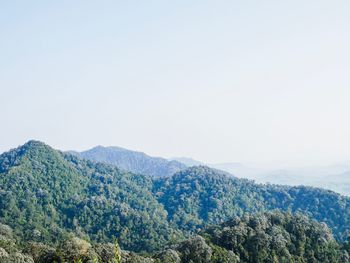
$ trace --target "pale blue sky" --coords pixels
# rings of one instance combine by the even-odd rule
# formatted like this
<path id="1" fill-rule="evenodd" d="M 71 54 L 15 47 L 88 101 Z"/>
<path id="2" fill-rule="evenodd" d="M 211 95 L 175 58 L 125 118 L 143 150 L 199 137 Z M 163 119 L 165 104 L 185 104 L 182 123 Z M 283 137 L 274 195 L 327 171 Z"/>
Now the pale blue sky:
<path id="1" fill-rule="evenodd" d="M 350 160 L 350 1 L 161 1 L 0 1 L 0 113 L 0 152 L 21 144 L 30 139 L 41 140 L 57 148 L 83 150 L 98 144 L 122 146 L 160 156 L 189 156 L 208 162 L 232 161 L 243 162 L 281 162 L 303 164 L 318 164 Z"/>

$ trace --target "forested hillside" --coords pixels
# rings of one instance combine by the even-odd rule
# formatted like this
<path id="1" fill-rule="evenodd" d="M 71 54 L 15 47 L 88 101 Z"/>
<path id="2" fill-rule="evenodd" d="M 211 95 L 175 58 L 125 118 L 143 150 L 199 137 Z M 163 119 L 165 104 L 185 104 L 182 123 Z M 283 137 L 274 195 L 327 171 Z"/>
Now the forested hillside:
<path id="1" fill-rule="evenodd" d="M 101 162 L 115 166 L 121 169 L 135 173 L 157 177 L 170 176 L 179 171 L 183 170 L 187 168 L 184 164 L 175 160 L 170 161 L 163 158 L 153 157 L 146 155 L 145 153 L 133 151 L 118 147 L 106 147 L 98 146 L 83 152 L 73 152 L 83 158 L 90 160 Z"/>
<path id="2" fill-rule="evenodd" d="M 39 242 L 55 247 L 72 234 L 78 238 L 91 243 L 114 243 L 117 239 L 122 249 L 138 252 L 154 252 L 178 243 L 213 224 L 220 224 L 231 218 L 249 213 L 254 214 L 277 209 L 292 212 L 300 212 L 328 225 L 339 241 L 344 241 L 350 226 L 350 199 L 330 191 L 307 187 L 292 187 L 272 185 L 260 185 L 248 180 L 231 178 L 220 172 L 203 166 L 189 168 L 168 177 L 155 178 L 125 171 L 109 165 L 81 159 L 74 155 L 60 152 L 40 142 L 30 141 L 25 145 L 0 155 L 0 223 L 9 226 L 12 230 L 12 234 L 19 247 L 29 242 Z M 209 239 L 212 243 L 227 248 L 225 243 L 220 243 L 216 236 Z M 235 255 L 241 256 L 236 250 Z M 206 234 L 213 235 L 213 231 Z M 265 220 L 273 220 L 269 217 Z"/>
<path id="3" fill-rule="evenodd" d="M 73 231 L 81 237 L 86 237 L 99 241 L 111 241 L 117 237 L 122 240 L 120 244 L 125 248 L 137 251 L 154 250 L 178 237 L 177 231 L 170 227 L 167 220 L 167 212 L 151 194 L 152 180 L 144 176 L 128 173 L 107 165 L 82 160 L 72 155 L 63 154 L 40 142 L 32 141 L 25 145 L 0 156 L 0 222 L 12 227 L 16 236 L 23 240 L 31 240 L 55 243 L 59 240 L 68 232 Z"/>
<path id="4" fill-rule="evenodd" d="M 294 215 L 287 213 L 274 212 L 254 215 L 244 215 L 240 218 L 236 217 L 220 225 L 212 226 L 204 230 L 197 235 L 189 239 L 167 247 L 157 253 L 142 256 L 131 252 L 120 250 L 118 243 L 92 243 L 80 238 L 70 235 L 60 240 L 56 246 L 50 246 L 46 244 L 35 242 L 27 242 L 20 248 L 15 242 L 11 228 L 5 225 L 0 225 L 0 262 L 20 262 L 33 263 L 73 262 L 144 263 L 190 263 L 268 263 L 312 262 L 317 263 L 344 263 L 349 262 L 349 243 L 340 243 L 335 240 L 325 224 L 318 223 L 300 214 Z"/>
<path id="5" fill-rule="evenodd" d="M 308 262 L 349 262 L 349 257 L 347 244 L 340 245 L 336 242 L 327 226 L 312 220 L 303 215 L 299 214 L 293 216 L 289 213 L 274 212 L 254 215 L 245 215 L 240 218 L 236 217 L 218 226 L 214 226 L 207 229 L 201 233 L 209 242 L 219 247 L 218 251 L 223 248 L 231 252 L 239 258 L 241 262 Z M 218 262 L 235 262 L 221 260 Z"/>
<path id="6" fill-rule="evenodd" d="M 294 212 L 302 212 L 317 220 L 327 223 L 338 238 L 342 238 L 344 234 L 350 227 L 350 199 L 328 190 L 309 187 L 293 187 L 273 185 L 261 185 L 245 179 L 230 178 L 223 174 L 210 168 L 201 166 L 202 167 L 193 167 L 178 173 L 171 177 L 162 179 L 157 179 L 154 184 L 154 193 L 167 210 L 169 215 L 169 219 L 177 225 L 187 230 L 194 230 L 203 227 L 203 225 L 210 223 L 216 224 L 224 221 L 228 218 L 248 212 L 252 213 L 276 209 L 287 210 Z"/>

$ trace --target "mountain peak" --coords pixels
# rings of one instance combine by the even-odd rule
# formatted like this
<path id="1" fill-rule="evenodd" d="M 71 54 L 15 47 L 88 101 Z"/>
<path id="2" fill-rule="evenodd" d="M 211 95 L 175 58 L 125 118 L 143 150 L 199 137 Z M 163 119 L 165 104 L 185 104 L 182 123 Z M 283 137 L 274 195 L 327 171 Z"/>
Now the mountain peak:
<path id="1" fill-rule="evenodd" d="M 109 147 L 97 146 L 89 150 L 78 153 L 83 158 L 88 159 L 94 161 L 106 163 L 117 167 L 123 170 L 132 171 L 130 172 L 158 177 L 169 176 L 177 172 L 187 168 L 187 166 L 177 161 L 170 161 L 166 159 L 158 157 L 153 157 L 141 152 L 130 150 L 124 148 L 113 146 Z"/>
<path id="2" fill-rule="evenodd" d="M 16 157 L 17 158 L 26 154 L 30 154 L 36 152 L 36 153 L 51 152 L 56 152 L 53 148 L 46 144 L 40 141 L 34 140 L 29 140 L 24 144 L 17 147 L 1 154 L 0 156 L 12 159 Z"/>
<path id="3" fill-rule="evenodd" d="M 16 148 L 4 153 L 0 155 L 0 172 L 4 172 L 8 171 L 12 167 L 17 167 L 22 166 L 27 168 L 24 169 L 32 169 L 43 172 L 52 164 L 53 164 L 57 167 L 61 167 L 62 170 L 66 169 L 70 170 L 69 165 L 68 165 L 60 151 L 54 149 L 50 146 L 40 141 L 35 140 L 31 140 Z"/>
<path id="4" fill-rule="evenodd" d="M 24 146 L 29 147 L 51 147 L 49 146 L 43 142 L 41 141 L 32 139 L 32 140 L 27 141 L 22 147 Z"/>
<path id="5" fill-rule="evenodd" d="M 138 152 L 130 150 L 117 146 L 108 146 L 98 145 L 92 148 L 82 152 L 82 153 L 95 152 L 113 152 L 111 151 L 120 152 L 126 151 L 133 152 L 143 154 L 145 153 L 139 152 Z"/>
<path id="6" fill-rule="evenodd" d="M 56 153 L 57 151 L 50 146 L 46 144 L 43 142 L 36 140 L 29 140 L 29 141 L 24 144 L 25 145 L 20 146 L 16 149 L 18 152 L 25 153 L 31 153 L 44 154 L 42 153 L 48 154 L 49 152 Z"/>
<path id="7" fill-rule="evenodd" d="M 36 140 L 29 140 L 29 141 L 22 145 L 10 150 L 11 151 L 6 152 L 1 155 L 2 159 L 15 159 L 18 161 L 26 157 L 27 160 L 36 160 L 60 159 L 62 160 L 63 158 L 60 151 L 56 150 L 43 142 Z"/>

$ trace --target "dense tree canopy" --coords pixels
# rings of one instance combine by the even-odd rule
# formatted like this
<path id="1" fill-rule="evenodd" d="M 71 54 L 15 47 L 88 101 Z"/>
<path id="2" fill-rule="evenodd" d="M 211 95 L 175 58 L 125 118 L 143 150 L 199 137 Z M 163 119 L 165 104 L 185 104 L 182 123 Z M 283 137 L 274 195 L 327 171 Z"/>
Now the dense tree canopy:
<path id="1" fill-rule="evenodd" d="M 254 229 L 245 215 L 275 210 L 289 211 L 293 214 L 299 212 L 328 225 L 338 241 L 345 241 L 350 227 L 350 199 L 330 191 L 307 187 L 293 187 L 273 185 L 260 185 L 248 180 L 228 177 L 223 173 L 203 166 L 189 168 L 167 177 L 155 178 L 125 171 L 109 165 L 81 159 L 75 155 L 60 152 L 40 142 L 31 141 L 23 146 L 0 155 L 0 223 L 11 229 L 11 238 L 3 244 L 0 254 L 15 255 L 19 250 L 8 251 L 9 244 L 17 243 L 18 248 L 22 248 L 30 242 L 33 246 L 27 249 L 34 258 L 47 249 L 46 257 L 62 257 L 61 251 L 82 246 L 86 258 L 98 255 L 98 251 L 106 249 L 95 244 L 114 244 L 118 241 L 122 249 L 151 253 L 170 247 L 155 256 L 154 260 L 162 262 L 162 258 L 171 258 L 177 262 L 179 258 L 192 258 L 192 248 L 203 247 L 203 257 L 217 258 L 217 262 L 224 262 L 219 258 L 232 258 L 230 262 L 238 257 L 250 263 L 252 259 L 273 260 L 260 252 L 251 252 L 260 246 L 250 233 L 265 239 L 273 247 L 280 242 L 292 242 L 283 253 L 277 248 L 273 250 L 284 255 L 282 260 L 287 259 L 289 254 L 304 258 L 312 256 L 304 253 L 316 240 L 310 240 L 296 246 L 293 239 L 296 234 L 289 228 L 299 222 L 304 217 L 294 217 L 290 214 L 282 216 L 284 224 L 276 225 L 271 216 L 265 215 L 261 220 L 268 222 L 265 228 Z M 242 226 L 242 235 L 249 235 L 243 238 L 256 247 L 251 247 L 235 238 L 238 248 L 229 247 L 220 231 L 202 233 L 203 238 L 180 242 L 211 225 L 218 225 L 235 216 L 241 217 L 239 225 L 220 225 L 225 229 L 229 227 L 235 231 Z M 335 242 L 328 230 L 305 219 L 310 228 L 302 229 L 308 239 L 310 231 L 319 230 L 329 234 L 324 236 L 327 246 L 311 253 L 316 257 L 317 252 L 338 250 L 340 245 Z M 273 242 L 269 236 L 273 232 L 282 238 Z M 128 258 L 137 258 L 141 256 L 126 251 Z M 70 246 L 62 245 L 62 240 L 71 240 Z"/>
<path id="2" fill-rule="evenodd" d="M 74 231 L 78 236 L 102 242 L 113 241 L 114 237 L 123 240 L 119 243 L 125 248 L 137 251 L 148 251 L 156 249 L 177 239 L 181 234 L 168 225 L 166 210 L 157 201 L 149 190 L 152 186 L 152 181 L 144 176 L 123 172 L 113 167 L 82 160 L 72 155 L 63 154 L 41 143 L 32 141 L 21 147 L 0 156 L 0 222 L 10 225 L 21 240 L 31 240 L 57 243 L 67 232 Z"/>
<path id="3" fill-rule="evenodd" d="M 292 262 L 337 263 L 343 263 L 350 262 L 348 243 L 341 244 L 336 241 L 325 224 L 319 223 L 299 214 L 282 213 L 278 211 L 253 215 L 246 214 L 241 217 L 236 217 L 220 225 L 211 226 L 201 232 L 196 236 L 168 247 L 152 255 L 142 256 L 129 251 L 121 251 L 117 243 L 91 243 L 73 235 L 69 235 L 60 241 L 58 245 L 54 247 L 36 242 L 27 242 L 23 246 L 21 251 L 13 240 L 11 235 L 12 231 L 8 226 L 0 225 L 0 262 L 46 263 L 61 262 L 77 262 L 86 263 L 90 262 L 127 263 L 236 263 L 288 263 Z"/>
<path id="4" fill-rule="evenodd" d="M 202 227 L 207 224 L 216 224 L 221 223 L 231 217 L 235 216 L 239 216 L 247 212 L 253 213 L 277 209 L 294 212 L 302 212 L 319 221 L 327 223 L 339 239 L 344 238 L 344 234 L 350 227 L 350 199 L 328 190 L 303 186 L 295 187 L 272 185 L 265 185 L 257 184 L 250 180 L 227 177 L 224 173 L 202 166 L 200 167 L 192 167 L 176 174 L 171 177 L 158 179 L 155 181 L 153 191 L 155 195 L 164 206 L 169 214 L 169 219 L 174 223 L 180 227 L 187 230 L 195 230 Z"/>

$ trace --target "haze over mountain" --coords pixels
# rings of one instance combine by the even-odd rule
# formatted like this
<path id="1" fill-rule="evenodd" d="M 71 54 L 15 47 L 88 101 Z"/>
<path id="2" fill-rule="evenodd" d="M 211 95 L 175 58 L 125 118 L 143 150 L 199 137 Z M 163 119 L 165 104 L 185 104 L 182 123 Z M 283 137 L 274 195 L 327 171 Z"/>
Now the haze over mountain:
<path id="1" fill-rule="evenodd" d="M 250 179 L 260 183 L 267 183 L 296 186 L 301 185 L 319 187 L 332 190 L 345 195 L 350 195 L 350 164 L 344 163 L 331 165 L 296 167 L 291 166 L 283 168 L 274 168 L 274 165 L 247 165 L 236 162 L 218 163 L 206 163 L 187 157 L 175 157 L 168 160 L 164 158 L 150 156 L 144 153 L 130 150 L 116 146 L 108 147 L 98 146 L 83 152 L 72 151 L 71 153 L 75 154 L 87 159 L 106 163 L 117 167 L 124 170 L 156 177 L 163 176 L 168 176 L 192 166 L 205 165 L 226 172 L 236 177 Z"/>
<path id="2" fill-rule="evenodd" d="M 173 160 L 169 160 L 162 158 L 156 157 L 152 157 L 144 153 L 130 150 L 119 147 L 108 147 L 98 146 L 89 150 L 81 152 L 74 152 L 83 158 L 91 160 L 105 163 L 113 165 L 117 167 L 134 173 L 138 173 L 157 177 L 162 176 L 169 176 L 181 170 L 186 169 L 187 166 L 177 161 Z"/>
<path id="3" fill-rule="evenodd" d="M 326 188 L 345 195 L 350 195 L 350 164 L 347 163 L 341 164 L 318 166 L 311 166 L 297 167 L 289 166 L 282 168 L 273 168 L 273 166 L 267 167 L 256 165 L 248 165 L 233 163 L 227 163 L 225 164 L 209 164 L 208 166 L 223 170 L 235 175 L 236 176 L 242 178 L 248 178 L 260 183 L 269 183 L 295 186 L 302 185 Z"/>
<path id="4" fill-rule="evenodd" d="M 174 157 L 169 160 L 174 160 L 184 164 L 189 167 L 191 166 L 195 166 L 206 165 L 202 162 L 189 157 Z"/>
<path id="5" fill-rule="evenodd" d="M 345 195 L 350 195 L 350 164 L 343 164 L 339 165 L 318 166 L 302 167 L 288 167 L 276 169 L 268 168 L 257 168 L 257 166 L 250 168 L 244 165 L 244 168 L 237 168 L 227 169 L 224 167 L 219 167 L 223 170 L 229 171 L 233 173 L 237 176 L 252 179 L 260 183 L 268 183 L 288 185 L 302 185 L 326 188 Z"/>
<path id="6" fill-rule="evenodd" d="M 179 158 L 172 158 L 189 166 L 196 165 L 206 165 L 229 173 L 240 178 L 244 178 L 253 180 L 259 183 L 267 183 L 296 186 L 301 185 L 319 187 L 332 190 L 344 195 L 350 195 L 350 162 L 346 162 L 332 165 L 306 166 L 284 166 L 271 164 L 267 165 L 261 164 L 245 164 L 232 162 L 222 163 L 208 163 L 206 164 L 200 161 L 185 157 Z"/>

